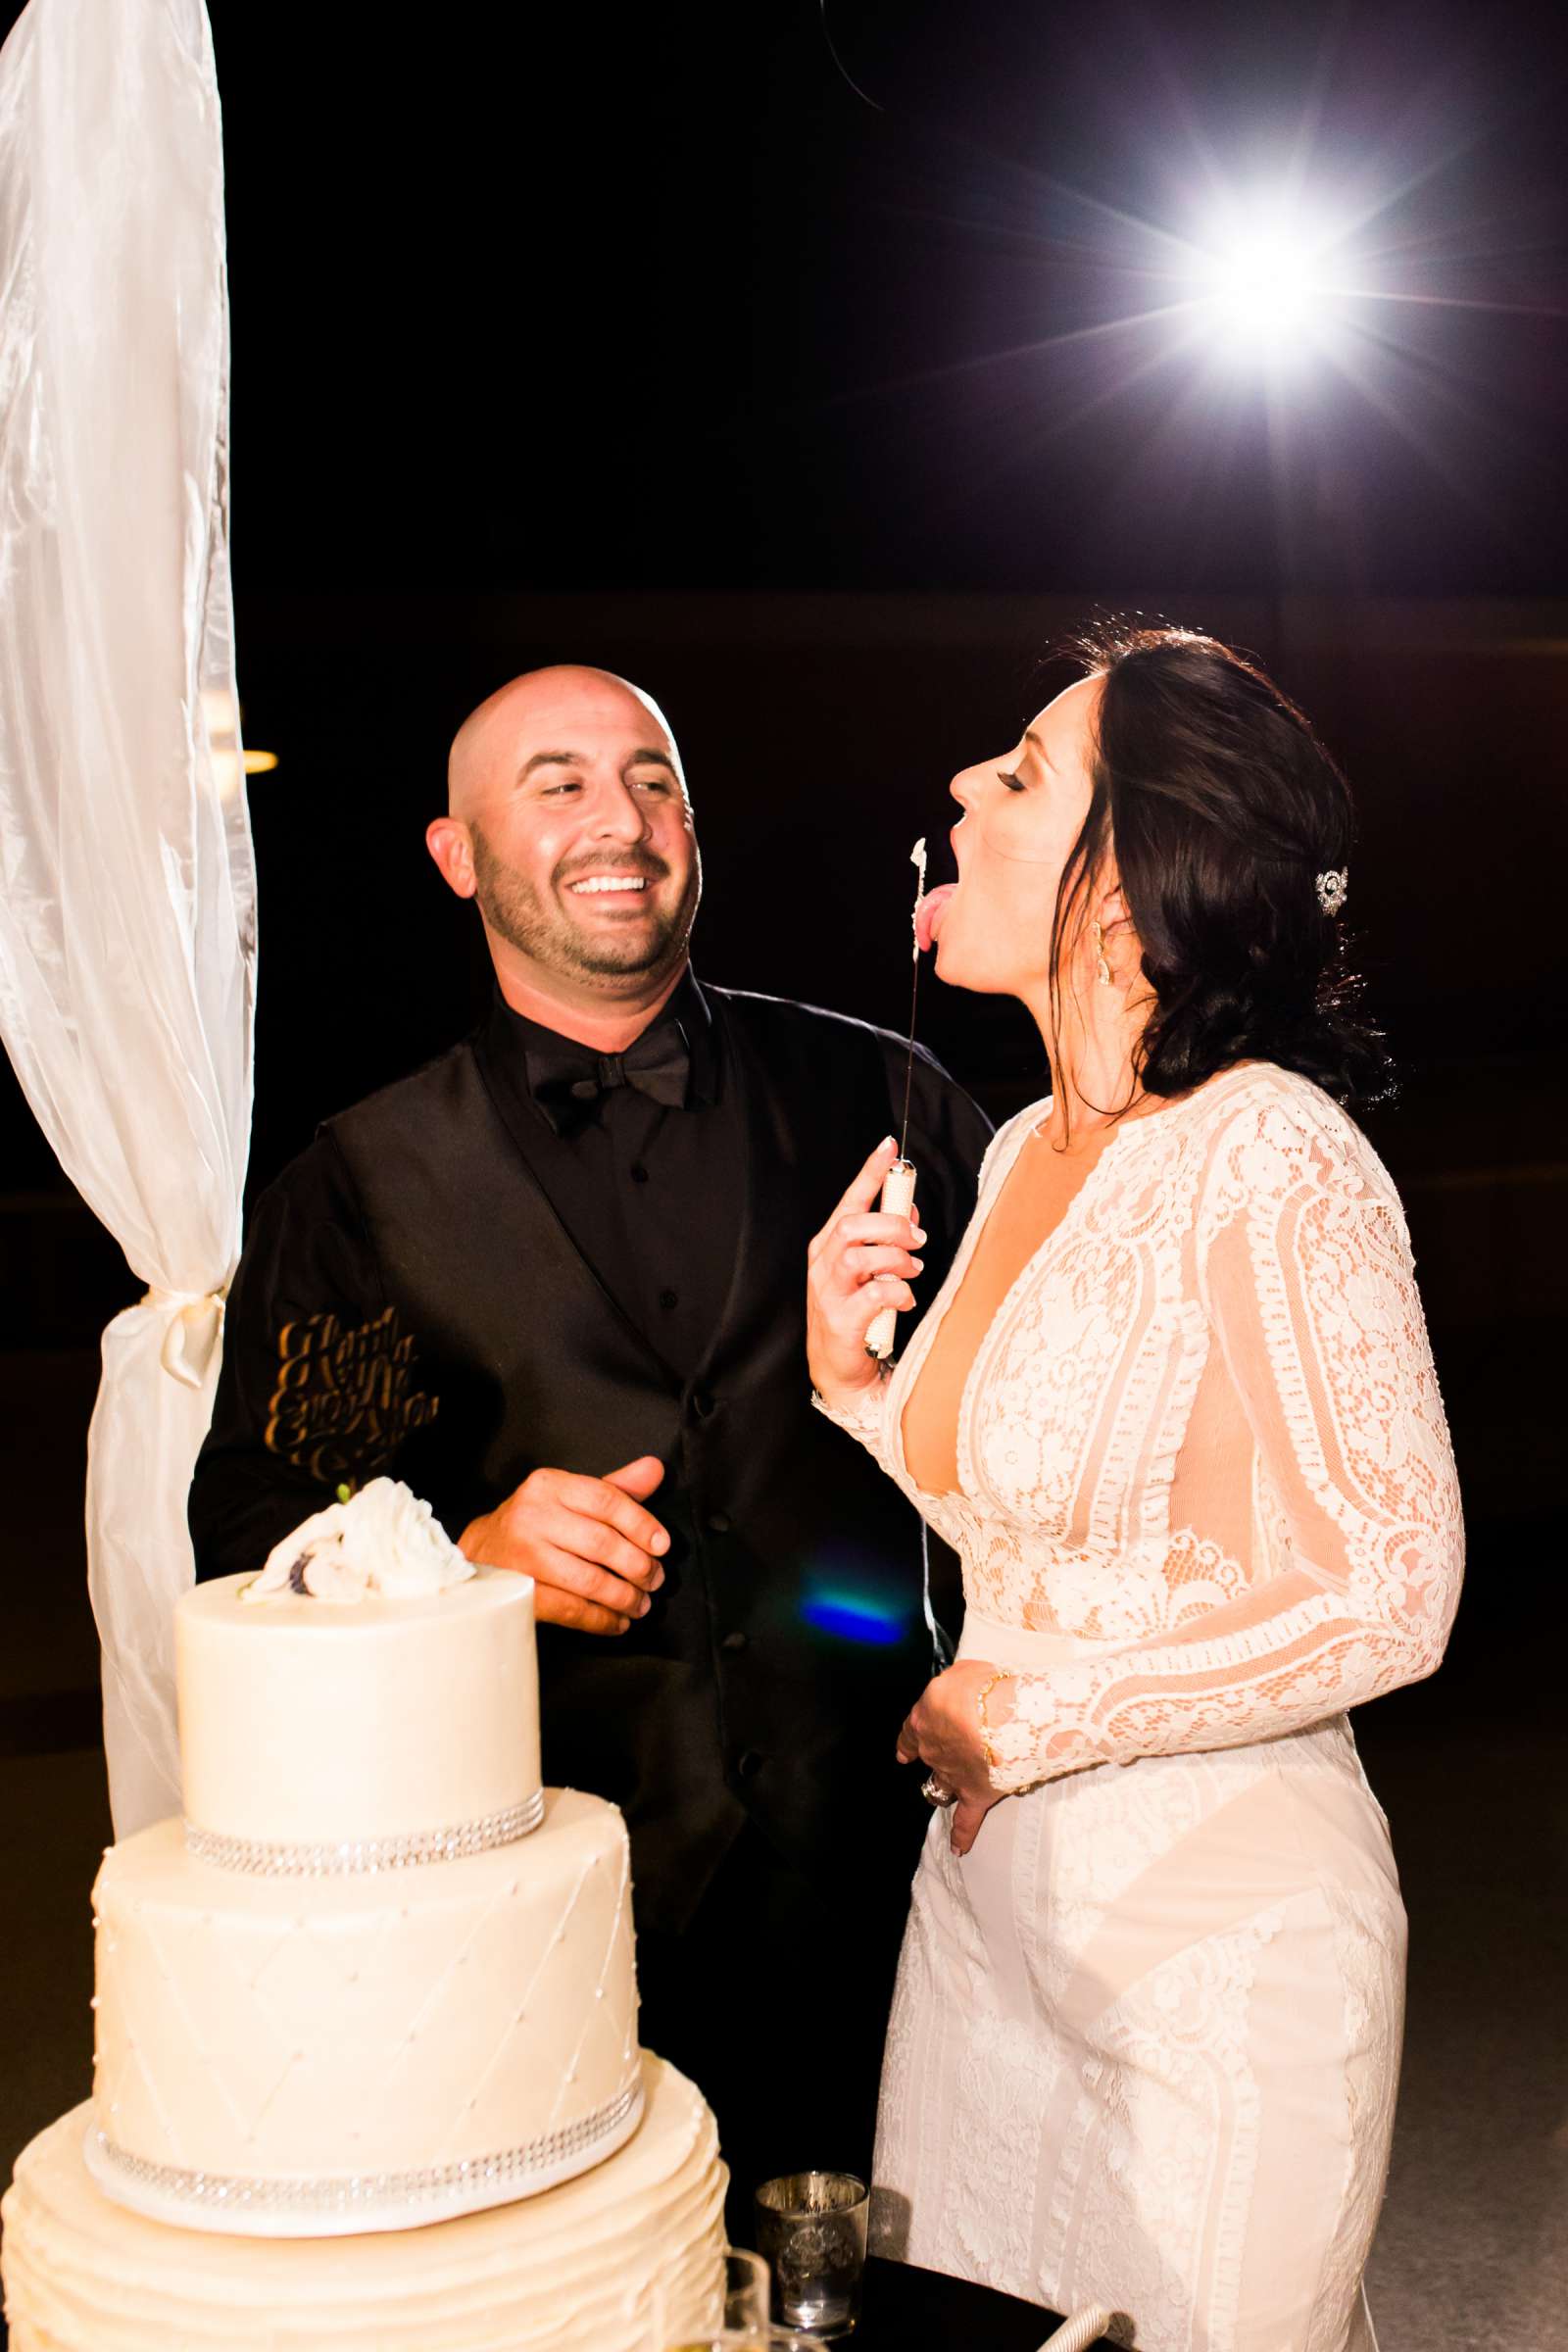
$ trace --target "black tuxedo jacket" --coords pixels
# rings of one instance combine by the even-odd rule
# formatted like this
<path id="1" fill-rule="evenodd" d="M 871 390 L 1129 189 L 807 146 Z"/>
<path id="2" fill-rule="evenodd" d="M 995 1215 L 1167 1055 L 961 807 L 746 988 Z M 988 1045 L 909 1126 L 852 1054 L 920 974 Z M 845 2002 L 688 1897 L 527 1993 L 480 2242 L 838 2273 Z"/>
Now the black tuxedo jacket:
<path id="1" fill-rule="evenodd" d="M 651 1507 L 671 1534 L 663 1589 L 623 1637 L 604 1638 L 540 1627 L 542 1740 L 547 1779 L 604 1794 L 626 1812 L 641 1924 L 678 1931 L 748 1816 L 782 1858 L 829 1890 L 907 1884 L 924 1816 L 912 1775 L 893 1762 L 898 1725 L 932 1672 L 918 1519 L 862 1449 L 812 1409 L 804 1353 L 805 1250 L 856 1168 L 897 1119 L 904 1042 L 857 1022 L 788 1002 L 705 990 L 744 1117 L 746 1170 L 739 1242 L 725 1308 L 696 1376 L 678 1383 L 577 1250 L 532 1174 L 486 1083 L 481 1035 L 333 1119 L 258 1203 L 229 1304 L 220 1395 L 190 1496 L 199 1576 L 250 1568 L 340 1481 L 392 1472 L 427 1497 L 454 1536 L 542 1465 L 598 1474 L 647 1452 L 667 1466 Z M 941 1283 L 972 1205 L 988 1122 L 936 1063 L 916 1060 L 908 1147 L 919 1167 L 926 1298 Z"/>

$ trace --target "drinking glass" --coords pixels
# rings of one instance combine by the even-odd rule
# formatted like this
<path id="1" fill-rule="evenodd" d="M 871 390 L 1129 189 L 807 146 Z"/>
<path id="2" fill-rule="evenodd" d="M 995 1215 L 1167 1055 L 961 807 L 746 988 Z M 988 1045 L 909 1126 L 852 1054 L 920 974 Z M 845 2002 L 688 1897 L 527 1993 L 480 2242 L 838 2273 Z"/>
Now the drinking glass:
<path id="1" fill-rule="evenodd" d="M 723 2258 L 723 2328 L 735 2331 L 765 2331 L 769 2324 L 770 2278 L 767 2263 L 759 2253 L 728 2247 Z"/>
<path id="2" fill-rule="evenodd" d="M 669 2348 L 669 2352 L 825 2352 L 824 2340 L 817 2336 L 789 2331 L 769 2326 L 759 2328 L 732 2329 L 688 2340 Z"/>
<path id="3" fill-rule="evenodd" d="M 859 2315 L 867 2237 L 868 2195 L 865 2183 L 852 2175 L 812 2171 L 764 2181 L 755 2195 L 759 2247 L 773 2269 L 773 2317 L 783 2325 L 830 2340 L 852 2333 Z"/>
<path id="4" fill-rule="evenodd" d="M 769 2319 L 769 2267 L 758 2253 L 728 2247 L 722 2258 L 722 2324 L 693 2334 L 668 2352 L 825 2352 L 819 2338 L 773 2328 Z"/>

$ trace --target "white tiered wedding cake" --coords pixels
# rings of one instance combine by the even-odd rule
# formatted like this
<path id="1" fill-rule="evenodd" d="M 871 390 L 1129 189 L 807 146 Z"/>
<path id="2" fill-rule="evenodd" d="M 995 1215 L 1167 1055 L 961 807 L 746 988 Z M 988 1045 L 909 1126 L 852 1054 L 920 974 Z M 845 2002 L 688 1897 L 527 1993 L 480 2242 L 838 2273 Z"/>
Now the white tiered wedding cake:
<path id="1" fill-rule="evenodd" d="M 109 1849 L 95 1890 L 97 1991 L 95 2095 L 25 2149 L 4 2206 L 6 2302 L 15 2352 L 152 2352 L 152 2347 L 298 2345 L 661 2352 L 712 2316 L 724 2185 L 711 2115 L 690 2083 L 638 2047 L 626 1832 L 615 1808 L 582 1793 L 541 1789 L 532 1588 L 526 1579 L 468 1567 L 407 1491 L 380 1480 L 278 1546 L 262 1578 L 227 1578 L 185 1594 L 175 1614 L 185 1813 Z"/>

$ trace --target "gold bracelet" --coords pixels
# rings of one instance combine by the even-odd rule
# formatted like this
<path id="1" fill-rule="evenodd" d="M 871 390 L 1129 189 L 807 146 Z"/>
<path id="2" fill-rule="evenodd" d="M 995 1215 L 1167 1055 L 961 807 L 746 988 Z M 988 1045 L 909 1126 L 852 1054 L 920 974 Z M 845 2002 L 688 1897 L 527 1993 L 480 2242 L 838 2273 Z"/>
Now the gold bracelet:
<path id="1" fill-rule="evenodd" d="M 986 1714 L 987 1699 L 1000 1683 L 1012 1679 L 1012 1670 L 1001 1669 L 994 1671 L 977 1695 L 977 1717 L 981 1737 L 983 1756 L 988 1772 L 995 1773 L 1000 1761 L 992 1747 Z"/>

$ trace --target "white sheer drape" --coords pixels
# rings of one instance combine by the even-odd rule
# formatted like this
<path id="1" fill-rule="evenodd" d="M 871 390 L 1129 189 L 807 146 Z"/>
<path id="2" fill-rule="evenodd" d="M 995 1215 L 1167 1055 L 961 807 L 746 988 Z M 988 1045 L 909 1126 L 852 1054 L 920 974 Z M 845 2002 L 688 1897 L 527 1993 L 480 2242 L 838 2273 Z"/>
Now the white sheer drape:
<path id="1" fill-rule="evenodd" d="M 178 1806 L 172 1685 L 172 1606 L 193 1570 L 183 1509 L 193 1459 L 210 1417 L 224 1292 L 237 1256 L 250 1112 L 256 889 L 235 717 L 226 514 L 227 324 L 220 114 L 209 26 L 201 0 L 33 0 L 0 54 L 0 1033 L 35 1113 L 72 1181 L 119 1242 L 150 1295 L 109 1326 L 89 1448 L 87 1526 L 90 1588 L 103 1645 L 106 1744 L 116 1830 L 122 1835 Z"/>

